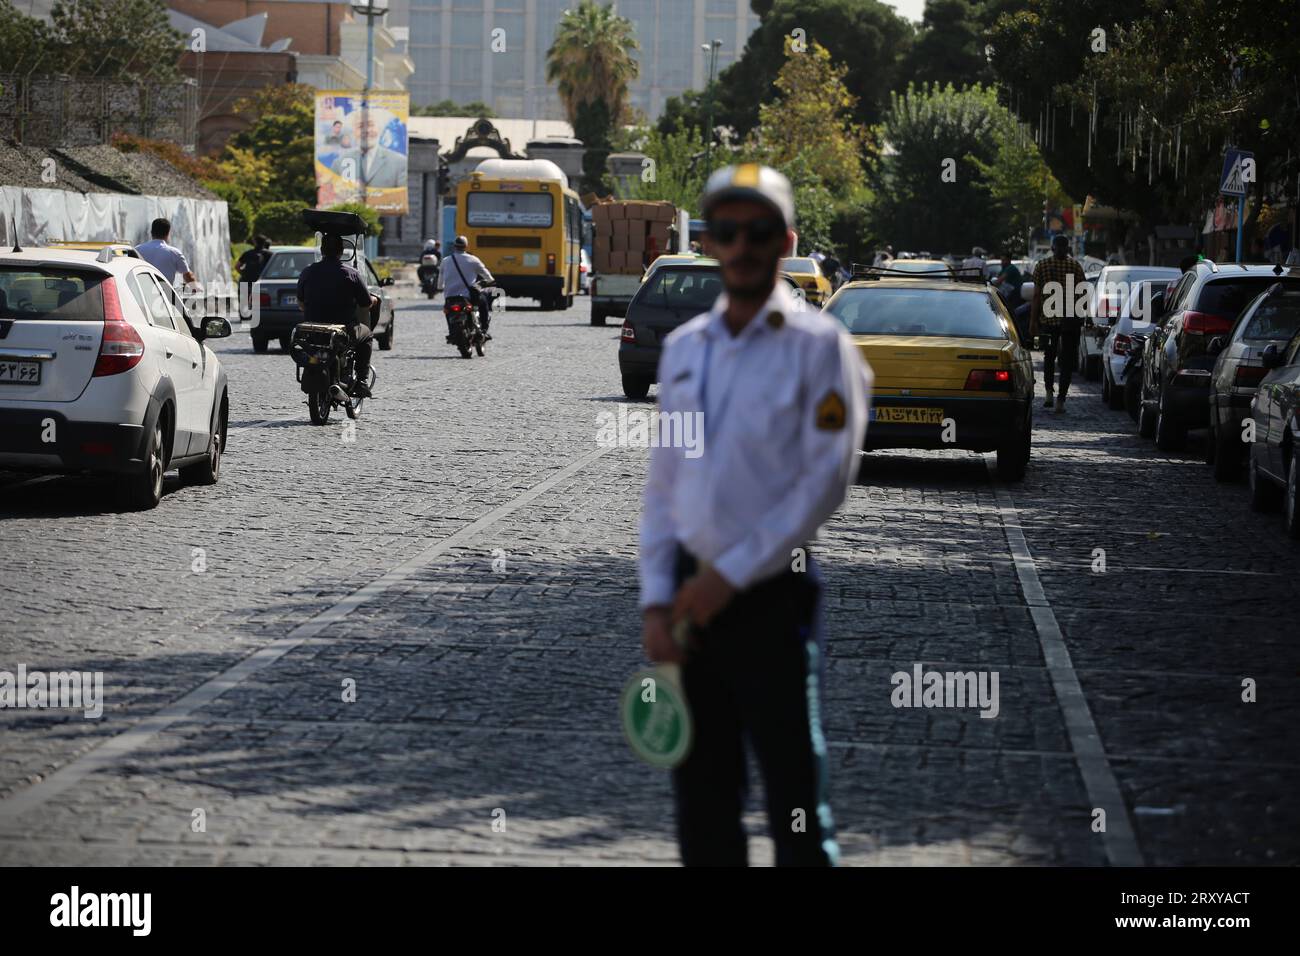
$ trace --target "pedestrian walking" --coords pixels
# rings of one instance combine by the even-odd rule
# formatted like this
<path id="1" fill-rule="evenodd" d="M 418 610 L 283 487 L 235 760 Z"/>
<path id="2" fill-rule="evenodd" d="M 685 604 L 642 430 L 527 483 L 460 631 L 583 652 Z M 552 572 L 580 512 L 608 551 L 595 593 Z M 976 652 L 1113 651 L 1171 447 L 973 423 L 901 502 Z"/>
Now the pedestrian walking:
<path id="1" fill-rule="evenodd" d="M 1070 241 L 1067 236 L 1058 234 L 1051 241 L 1052 254 L 1038 262 L 1033 271 L 1034 292 L 1031 307 L 1030 338 L 1039 337 L 1044 356 L 1044 376 L 1046 392 L 1044 407 L 1053 408 L 1054 373 L 1059 359 L 1059 391 L 1055 397 L 1054 409 L 1057 414 L 1063 413 L 1079 345 L 1079 339 L 1084 320 L 1083 314 L 1084 302 L 1079 293 L 1087 283 L 1082 267 L 1069 253 Z"/>
<path id="2" fill-rule="evenodd" d="M 164 218 L 156 218 L 151 224 L 151 239 L 135 248 L 141 258 L 162 273 L 169 285 L 174 285 L 178 272 L 186 284 L 194 284 L 198 282 L 181 250 L 170 244 L 171 222 Z"/>
<path id="3" fill-rule="evenodd" d="M 871 374 L 841 325 L 800 306 L 778 279 L 779 263 L 795 242 L 793 198 L 789 180 L 773 169 L 745 163 L 716 171 L 709 179 L 702 205 L 709 253 L 719 259 L 724 292 L 710 309 L 668 335 L 660 362 L 659 406 L 663 417 L 702 422 L 704 443 L 696 452 L 658 442 L 652 449 L 640 529 L 640 583 L 644 649 L 656 663 L 678 663 L 694 726 L 693 748 L 673 773 L 679 845 L 685 865 L 745 865 L 748 858 L 742 819 L 746 781 L 744 742 L 751 744 L 764 782 L 768 817 L 778 865 L 832 865 L 838 856 L 827 797 L 826 751 L 820 725 L 824 646 L 821 633 L 821 576 L 807 549 L 819 527 L 842 502 L 854 477 L 865 430 Z"/>
<path id="4" fill-rule="evenodd" d="M 253 246 L 242 254 L 236 264 L 245 303 L 251 310 L 253 285 L 260 277 L 271 257 L 271 241 L 266 235 L 256 235 L 253 241 Z"/>

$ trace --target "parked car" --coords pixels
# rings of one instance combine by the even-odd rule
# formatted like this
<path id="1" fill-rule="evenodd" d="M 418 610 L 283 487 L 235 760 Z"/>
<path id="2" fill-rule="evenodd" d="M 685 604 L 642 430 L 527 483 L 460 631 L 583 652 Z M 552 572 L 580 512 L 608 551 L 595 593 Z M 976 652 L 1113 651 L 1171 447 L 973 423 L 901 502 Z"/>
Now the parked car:
<path id="1" fill-rule="evenodd" d="M 297 281 L 302 271 L 319 258 L 319 249 L 309 246 L 271 246 L 272 255 L 258 280 L 254 284 L 253 291 L 257 304 L 251 319 L 250 331 L 254 349 L 258 352 L 267 351 L 270 340 L 277 338 L 282 351 L 288 352 L 294 327 L 305 319 L 298 305 Z M 391 278 L 381 280 L 363 253 L 358 249 L 353 260 L 349 259 L 351 250 L 345 252 L 344 261 L 356 269 L 372 294 L 379 296 L 378 316 L 372 330 L 379 349 L 388 350 L 393 347 L 395 304 L 387 288 L 393 284 Z"/>
<path id="2" fill-rule="evenodd" d="M 624 393 L 629 399 L 640 400 L 646 398 L 651 385 L 658 381 L 657 370 L 663 340 L 671 331 L 712 306 L 722 290 L 721 271 L 716 260 L 700 258 L 692 262 L 673 263 L 654 270 L 639 287 L 628 306 L 621 331 L 618 360 Z"/>
<path id="3" fill-rule="evenodd" d="M 160 272 L 140 259 L 106 248 L 93 257 L 81 251 L 40 248 L 0 253 L 0 467 L 43 473 L 84 473 L 115 476 L 128 507 L 151 509 L 161 500 L 164 472 L 177 467 L 184 482 L 210 485 L 218 480 L 225 443 L 229 404 L 226 373 L 205 340 L 231 335 L 231 325 L 221 316 L 196 320 Z"/>
<path id="4" fill-rule="evenodd" d="M 1139 431 L 1145 438 L 1154 436 L 1158 447 L 1165 451 L 1182 449 L 1189 429 L 1207 428 L 1209 424 L 1209 400 L 1211 373 L 1216 357 L 1207 350 L 1211 338 L 1228 335 L 1239 312 L 1259 293 L 1277 281 L 1300 289 L 1300 271 L 1285 274 L 1281 266 L 1231 264 L 1220 265 L 1203 260 L 1179 279 L 1171 291 L 1154 295 L 1152 305 L 1157 327 L 1147 341 L 1143 372 L 1143 387 Z"/>
<path id="5" fill-rule="evenodd" d="M 1109 313 L 1113 310 L 1108 308 L 1106 335 L 1101 344 L 1102 399 L 1113 410 L 1125 409 L 1125 369 L 1128 365 L 1128 354 L 1135 338 L 1149 336 L 1155 327 L 1151 313 L 1151 304 L 1157 291 L 1166 291 L 1172 283 L 1161 278 L 1135 281 L 1129 286 L 1128 293 L 1119 308 L 1118 316 Z"/>
<path id="6" fill-rule="evenodd" d="M 1264 351 L 1262 361 L 1267 373 L 1260 383 L 1251 407 L 1251 417 L 1254 423 L 1254 441 L 1249 444 L 1249 481 L 1251 506 L 1256 510 L 1270 510 L 1283 498 L 1286 530 L 1293 538 L 1300 538 L 1300 455 L 1296 452 L 1300 444 L 1300 334 L 1296 334 L 1283 350 L 1271 344 Z"/>
<path id="7" fill-rule="evenodd" d="M 1118 319 L 1134 285 L 1150 280 L 1160 280 L 1168 284 L 1178 279 L 1180 272 L 1178 268 L 1146 266 L 1107 265 L 1100 270 L 1093 287 L 1090 309 L 1080 336 L 1077 369 L 1087 380 L 1095 381 L 1104 377 L 1103 365 L 1107 357 L 1102 346 L 1112 328 L 1110 319 Z"/>
<path id="8" fill-rule="evenodd" d="M 1279 281 L 1252 300 L 1238 318 L 1229 336 L 1213 338 L 1207 349 L 1217 357 L 1211 376 L 1210 409 L 1210 440 L 1207 444 L 1207 461 L 1214 466 L 1214 475 L 1217 480 L 1228 481 L 1237 477 L 1248 442 L 1243 442 L 1243 423 L 1250 415 L 1250 408 L 1260 383 L 1269 372 L 1263 361 L 1269 347 L 1282 352 L 1300 330 L 1300 288 L 1288 289 Z"/>

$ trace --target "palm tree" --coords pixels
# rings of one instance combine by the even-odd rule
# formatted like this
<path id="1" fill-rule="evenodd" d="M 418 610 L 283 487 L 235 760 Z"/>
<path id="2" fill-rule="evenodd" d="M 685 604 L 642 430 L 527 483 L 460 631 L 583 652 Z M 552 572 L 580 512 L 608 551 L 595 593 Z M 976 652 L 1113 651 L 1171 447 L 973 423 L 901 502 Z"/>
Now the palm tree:
<path id="1" fill-rule="evenodd" d="M 576 125 L 580 107 L 594 101 L 602 101 L 612 125 L 622 124 L 629 110 L 627 101 L 628 85 L 639 75 L 639 65 L 633 54 L 639 47 L 630 21 L 614 12 L 612 3 L 602 6 L 591 0 L 580 0 L 576 9 L 565 10 L 557 29 L 555 39 L 547 54 L 547 80 L 555 83 L 570 122 Z"/>

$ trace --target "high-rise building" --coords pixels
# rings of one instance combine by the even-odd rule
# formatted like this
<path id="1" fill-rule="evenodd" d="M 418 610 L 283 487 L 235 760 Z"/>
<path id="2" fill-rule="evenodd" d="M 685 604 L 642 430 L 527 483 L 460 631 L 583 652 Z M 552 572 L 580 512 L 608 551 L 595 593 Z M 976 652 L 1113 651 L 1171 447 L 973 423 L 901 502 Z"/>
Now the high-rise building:
<path id="1" fill-rule="evenodd" d="M 546 80 L 546 55 L 564 10 L 575 0 L 405 0 L 409 37 L 408 53 L 417 70 L 408 82 L 414 106 L 449 100 L 461 105 L 479 101 L 486 103 L 498 116 L 549 119 L 564 119 L 563 108 L 553 85 Z M 632 22 L 639 45 L 640 76 L 630 87 L 631 104 L 653 119 L 660 114 L 668 98 L 691 88 L 703 90 L 708 79 L 709 55 L 700 47 L 718 39 L 717 72 L 736 60 L 758 22 L 747 0 L 614 0 L 615 10 Z"/>

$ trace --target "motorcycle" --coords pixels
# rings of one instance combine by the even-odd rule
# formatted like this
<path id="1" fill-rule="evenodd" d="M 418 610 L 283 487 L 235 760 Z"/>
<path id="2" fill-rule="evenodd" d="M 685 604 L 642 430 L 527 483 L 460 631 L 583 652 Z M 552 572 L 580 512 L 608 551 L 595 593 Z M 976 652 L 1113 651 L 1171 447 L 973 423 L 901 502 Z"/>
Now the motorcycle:
<path id="1" fill-rule="evenodd" d="M 434 298 L 437 290 L 440 268 L 440 261 L 438 255 L 431 253 L 421 254 L 419 265 L 417 269 L 417 275 L 421 290 L 429 299 Z"/>
<path id="2" fill-rule="evenodd" d="M 1122 373 L 1124 385 L 1124 407 L 1133 420 L 1138 421 L 1142 400 L 1142 385 L 1145 347 L 1147 335 L 1141 333 L 1131 332 L 1125 364 Z"/>
<path id="3" fill-rule="evenodd" d="M 359 419 L 364 401 L 363 397 L 353 394 L 356 385 L 354 372 L 356 350 L 345 326 L 301 323 L 293 331 L 290 353 L 297 367 L 297 380 L 306 396 L 312 424 L 322 425 L 327 422 L 333 409 L 342 407 L 350 419 Z M 366 385 L 373 386 L 378 377 L 372 365 Z"/>
<path id="4" fill-rule="evenodd" d="M 451 296 L 445 300 L 443 309 L 448 325 L 447 341 L 457 347 L 462 358 L 471 358 L 475 352 L 481 357 L 485 355 L 484 347 L 489 337 L 486 331 L 491 304 L 501 295 L 501 290 L 495 287 L 478 287 L 478 303 L 477 308 L 466 296 Z"/>

